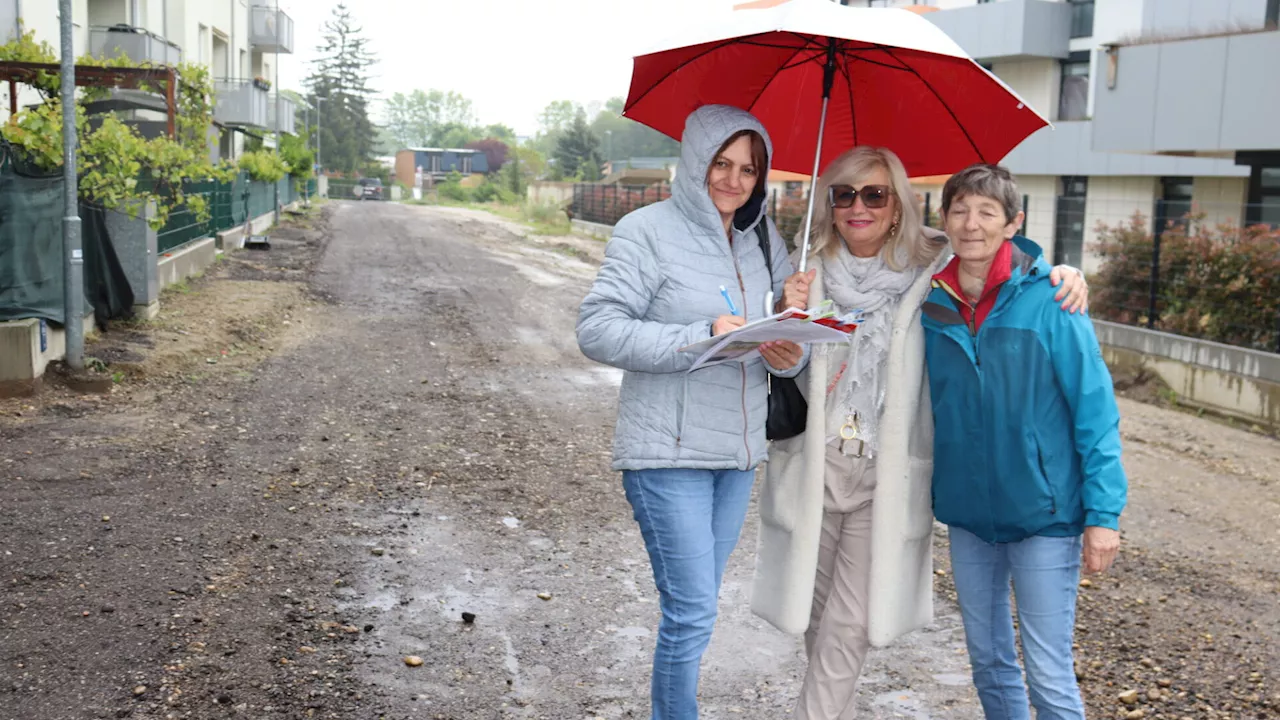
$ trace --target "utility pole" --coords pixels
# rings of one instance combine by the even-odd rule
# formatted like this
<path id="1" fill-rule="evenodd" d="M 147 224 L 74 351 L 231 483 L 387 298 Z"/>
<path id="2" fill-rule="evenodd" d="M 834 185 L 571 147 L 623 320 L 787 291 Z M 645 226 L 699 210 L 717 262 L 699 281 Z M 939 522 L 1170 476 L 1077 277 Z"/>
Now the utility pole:
<path id="1" fill-rule="evenodd" d="M 84 369 L 83 348 L 84 344 L 82 303 L 84 298 L 83 281 L 83 260 L 81 246 L 81 221 L 78 214 L 78 191 L 76 169 L 76 151 L 75 56 L 73 42 L 72 0 L 60 0 L 61 84 L 60 93 L 62 105 L 64 186 L 63 246 L 64 256 L 64 296 L 65 362 L 74 370 Z"/>
<path id="2" fill-rule="evenodd" d="M 273 70 L 274 76 L 272 85 L 275 91 L 275 108 L 273 130 L 275 136 L 276 150 L 278 156 L 281 152 L 280 119 L 281 110 L 280 106 L 279 69 L 280 53 L 278 53 L 280 38 L 276 37 L 277 51 L 273 57 Z M 280 203 L 279 180 L 274 185 L 274 216 L 273 221 L 277 226 L 280 222 Z M 281 26 L 279 20 L 279 0 L 275 0 L 275 26 L 278 33 Z"/>

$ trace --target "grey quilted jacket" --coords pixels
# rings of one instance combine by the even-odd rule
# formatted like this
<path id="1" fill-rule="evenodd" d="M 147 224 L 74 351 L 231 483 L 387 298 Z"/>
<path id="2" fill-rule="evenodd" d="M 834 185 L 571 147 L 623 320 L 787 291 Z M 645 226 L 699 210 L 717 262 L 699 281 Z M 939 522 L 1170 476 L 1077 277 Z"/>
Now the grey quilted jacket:
<path id="1" fill-rule="evenodd" d="M 766 459 L 767 367 L 761 359 L 715 366 L 688 373 L 697 356 L 678 349 L 708 337 L 715 318 L 729 311 L 718 289 L 723 285 L 749 321 L 761 316 L 771 277 L 755 231 L 758 222 L 770 223 L 774 295 L 780 298 L 784 280 L 792 271 L 785 244 L 765 215 L 762 197 L 757 197 L 737 214 L 730 244 L 704 181 L 714 153 L 736 131 L 751 129 L 763 135 L 770 156 L 773 150 L 763 126 L 750 114 L 727 106 L 705 106 L 689 116 L 682 138 L 682 153 L 670 199 L 636 210 L 617 223 L 596 280 L 580 308 L 576 334 L 582 352 L 591 359 L 624 370 L 613 449 L 614 469 L 625 470 L 668 468 L 749 470 Z M 762 168 L 757 182 L 764 182 L 768 168 Z M 778 375 L 794 375 L 800 366 Z"/>

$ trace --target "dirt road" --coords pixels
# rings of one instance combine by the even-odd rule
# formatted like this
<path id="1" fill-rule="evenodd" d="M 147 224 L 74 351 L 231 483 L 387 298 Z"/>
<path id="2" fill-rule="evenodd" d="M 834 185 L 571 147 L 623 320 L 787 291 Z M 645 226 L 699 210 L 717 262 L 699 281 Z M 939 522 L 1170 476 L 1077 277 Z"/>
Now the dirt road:
<path id="1" fill-rule="evenodd" d="M 112 330 L 91 352 L 112 359 L 123 381 L 108 399 L 84 398 L 50 390 L 38 399 L 0 403 L 0 718 L 548 718 L 647 718 L 647 671 L 659 611 L 642 543 L 608 456 L 619 373 L 587 362 L 576 350 L 572 323 L 601 251 L 592 239 L 521 237 L 507 224 L 480 213 L 377 203 L 333 203 L 308 228 L 280 231 L 270 253 L 239 252 L 186 292 L 168 295 L 161 323 Z M 1115 574 L 1082 591 L 1080 643 L 1084 687 L 1094 716 L 1274 717 L 1280 714 L 1279 643 L 1280 447 L 1276 441 L 1168 410 L 1124 402 L 1126 451 L 1133 484 L 1123 559 Z M 719 625 L 702 673 L 704 718 L 785 718 L 803 669 L 799 643 L 757 620 L 746 610 L 755 528 L 750 520 L 726 578 Z M 859 692 L 863 718 L 978 718 L 958 620 L 943 573 L 936 622 L 889 651 L 875 652 Z M 1130 688 L 1141 691 L 1132 706 L 1116 699 Z M 945 573 L 945 536 L 938 534 L 939 566 Z"/>

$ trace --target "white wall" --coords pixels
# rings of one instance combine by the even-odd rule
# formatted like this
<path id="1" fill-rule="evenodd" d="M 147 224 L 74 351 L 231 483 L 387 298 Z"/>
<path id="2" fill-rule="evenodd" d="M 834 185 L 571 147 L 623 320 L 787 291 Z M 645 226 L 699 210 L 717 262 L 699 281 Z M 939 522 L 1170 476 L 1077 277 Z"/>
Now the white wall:
<path id="1" fill-rule="evenodd" d="M 1146 219 L 1149 229 L 1158 191 L 1158 178 L 1125 176 L 1109 177 L 1094 176 L 1089 178 L 1086 205 L 1084 241 L 1084 269 L 1086 273 L 1096 272 L 1099 266 L 1098 258 L 1092 251 L 1092 246 L 1097 240 L 1097 228 L 1100 222 L 1111 227 L 1129 222 L 1135 213 L 1141 213 Z"/>
<path id="2" fill-rule="evenodd" d="M 1194 181 L 1193 194 L 1193 204 L 1197 210 L 1206 213 L 1205 222 L 1212 226 L 1219 224 L 1239 225 L 1243 220 L 1243 207 L 1247 201 L 1248 185 L 1248 178 L 1196 177 Z"/>
<path id="3" fill-rule="evenodd" d="M 1059 190 L 1058 185 L 1059 180 L 1056 176 L 1022 175 L 1017 177 L 1019 192 L 1027 196 L 1027 221 L 1026 236 L 1041 246 L 1047 259 L 1052 262 L 1054 255 L 1054 229 L 1056 206 L 1056 199 Z"/>
<path id="4" fill-rule="evenodd" d="M 1029 105 L 1051 121 L 1056 118 L 1057 112 L 1060 78 L 1060 65 L 1056 59 L 1036 58 L 1035 59 L 1015 60 L 992 63 L 992 71 Z"/>
<path id="5" fill-rule="evenodd" d="M 1144 0 L 1100 0 L 1095 6 L 1093 45 L 1099 46 L 1118 41 L 1125 37 L 1139 34 L 1142 30 L 1144 10 Z"/>

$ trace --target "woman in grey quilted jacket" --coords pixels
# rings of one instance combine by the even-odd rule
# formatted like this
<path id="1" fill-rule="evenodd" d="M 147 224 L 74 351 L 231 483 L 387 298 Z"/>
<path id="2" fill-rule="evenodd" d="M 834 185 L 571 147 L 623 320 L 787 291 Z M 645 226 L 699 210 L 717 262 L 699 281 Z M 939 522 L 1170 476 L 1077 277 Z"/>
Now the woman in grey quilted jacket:
<path id="1" fill-rule="evenodd" d="M 651 689 L 653 720 L 696 720 L 699 667 L 716 619 L 717 597 L 727 559 L 739 539 L 757 466 L 766 459 L 767 375 L 792 376 L 801 368 L 804 350 L 787 342 L 762 349 L 762 357 L 689 371 L 697 357 L 680 349 L 764 314 L 768 293 L 784 298 L 806 291 L 802 275 L 793 276 L 784 243 L 764 213 L 765 183 L 772 147 L 762 124 L 747 112 L 726 106 L 704 106 L 689 116 L 682 138 L 682 153 L 670 199 L 636 210 L 617 223 L 597 277 L 580 310 L 576 334 L 583 353 L 592 359 L 624 370 L 612 456 L 648 550 L 662 607 Z M 765 257 L 756 232 L 762 222 L 771 239 L 772 257 Z"/>

